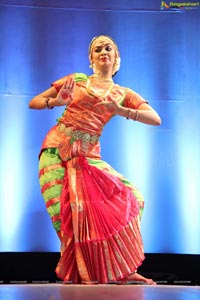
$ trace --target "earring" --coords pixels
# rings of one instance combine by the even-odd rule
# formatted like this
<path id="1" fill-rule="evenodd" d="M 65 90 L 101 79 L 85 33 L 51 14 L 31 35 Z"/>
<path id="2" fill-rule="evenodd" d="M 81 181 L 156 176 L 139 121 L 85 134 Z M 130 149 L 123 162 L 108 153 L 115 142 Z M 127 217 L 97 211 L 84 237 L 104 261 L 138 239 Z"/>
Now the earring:
<path id="1" fill-rule="evenodd" d="M 90 68 L 92 68 L 94 73 L 95 73 L 96 68 L 94 63 L 91 63 L 89 67 Z"/>

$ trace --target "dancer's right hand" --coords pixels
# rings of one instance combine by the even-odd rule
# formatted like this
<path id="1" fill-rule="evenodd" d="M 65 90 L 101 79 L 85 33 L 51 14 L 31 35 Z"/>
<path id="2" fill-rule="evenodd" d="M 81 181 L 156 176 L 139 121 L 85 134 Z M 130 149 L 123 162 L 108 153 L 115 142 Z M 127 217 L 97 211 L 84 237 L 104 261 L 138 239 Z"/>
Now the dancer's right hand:
<path id="1" fill-rule="evenodd" d="M 57 97 L 56 98 L 57 106 L 69 105 L 71 103 L 73 99 L 73 95 L 75 84 L 75 82 L 73 78 L 71 77 L 69 77 L 65 82 L 58 93 Z"/>

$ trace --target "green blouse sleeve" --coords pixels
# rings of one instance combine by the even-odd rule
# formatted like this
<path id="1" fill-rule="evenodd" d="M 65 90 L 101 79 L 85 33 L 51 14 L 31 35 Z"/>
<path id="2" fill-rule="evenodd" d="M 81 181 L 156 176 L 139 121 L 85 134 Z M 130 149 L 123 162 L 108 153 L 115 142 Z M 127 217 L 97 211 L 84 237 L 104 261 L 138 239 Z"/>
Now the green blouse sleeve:
<path id="1" fill-rule="evenodd" d="M 52 87 L 53 85 L 56 89 L 58 93 L 64 83 L 67 79 L 67 78 L 72 77 L 74 77 L 75 82 L 83 81 L 87 81 L 88 76 L 86 74 L 82 73 L 74 73 L 67 75 L 57 80 L 51 84 Z"/>

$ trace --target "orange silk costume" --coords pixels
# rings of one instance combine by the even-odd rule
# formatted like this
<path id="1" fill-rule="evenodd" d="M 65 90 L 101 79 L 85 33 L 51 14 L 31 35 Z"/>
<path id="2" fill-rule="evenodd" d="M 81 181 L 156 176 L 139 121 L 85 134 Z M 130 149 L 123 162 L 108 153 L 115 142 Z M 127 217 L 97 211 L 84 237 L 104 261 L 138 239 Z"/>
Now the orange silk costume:
<path id="1" fill-rule="evenodd" d="M 136 271 L 144 259 L 143 245 L 140 230 L 140 217 L 144 202 L 140 192 L 122 175 L 117 172 L 107 163 L 101 160 L 99 138 L 105 125 L 114 115 L 102 105 L 94 105 L 102 101 L 102 97 L 97 95 L 87 87 L 88 76 L 81 73 L 68 75 L 74 77 L 75 85 L 72 102 L 67 106 L 57 124 L 49 131 L 44 140 L 40 155 L 39 173 L 41 189 L 48 211 L 61 242 L 61 256 L 56 269 L 57 276 L 65 282 L 72 283 L 104 283 L 115 282 Z M 137 109 L 145 100 L 133 91 L 114 84 L 110 90 L 109 96 L 114 95 L 122 106 Z M 61 88 L 67 76 L 52 84 L 58 92 Z"/>

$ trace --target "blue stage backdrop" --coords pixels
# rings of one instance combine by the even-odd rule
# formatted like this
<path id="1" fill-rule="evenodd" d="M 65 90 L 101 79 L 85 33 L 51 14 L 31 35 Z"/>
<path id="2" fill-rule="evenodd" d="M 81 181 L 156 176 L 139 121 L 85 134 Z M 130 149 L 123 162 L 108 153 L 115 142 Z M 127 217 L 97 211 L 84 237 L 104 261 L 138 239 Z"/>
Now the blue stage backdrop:
<path id="1" fill-rule="evenodd" d="M 115 1 L 56 1 L 28 1 L 0 0 L 0 94 L 1 141 L 0 154 L 1 159 L 0 178 L 1 185 L 0 194 L 0 252 L 47 251 L 59 251 L 59 241 L 53 229 L 40 192 L 38 180 L 38 155 L 42 141 L 46 133 L 62 112 L 62 108 L 41 111 L 29 110 L 28 103 L 33 96 L 48 88 L 53 81 L 69 73 L 78 72 L 90 73 L 88 57 L 88 46 L 92 37 L 101 34 L 111 35 L 116 41 L 120 50 L 122 62 L 121 68 L 115 78 L 116 82 L 133 89 L 144 97 L 158 112 L 162 119 L 162 125 L 158 127 L 149 126 L 117 117 L 108 124 L 101 139 L 102 157 L 132 181 L 143 193 L 146 203 L 141 226 L 146 253 L 167 253 L 200 254 L 200 191 L 199 187 L 200 171 L 200 17 L 199 5 L 180 8 L 171 6 L 162 1 Z"/>

